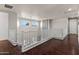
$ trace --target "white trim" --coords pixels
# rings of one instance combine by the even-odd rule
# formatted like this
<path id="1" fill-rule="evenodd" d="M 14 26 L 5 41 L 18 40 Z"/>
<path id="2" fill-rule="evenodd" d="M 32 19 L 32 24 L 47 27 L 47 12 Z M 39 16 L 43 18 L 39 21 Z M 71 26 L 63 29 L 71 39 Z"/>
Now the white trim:
<path id="1" fill-rule="evenodd" d="M 9 40 L 10 43 L 14 46 L 18 45 L 16 44 L 18 43 L 11 41 L 13 40 Z"/>

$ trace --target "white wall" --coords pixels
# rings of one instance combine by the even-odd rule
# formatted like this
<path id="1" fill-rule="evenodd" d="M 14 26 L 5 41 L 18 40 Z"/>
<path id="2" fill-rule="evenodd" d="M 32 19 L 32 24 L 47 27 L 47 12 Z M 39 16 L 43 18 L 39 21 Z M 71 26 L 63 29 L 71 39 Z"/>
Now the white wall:
<path id="1" fill-rule="evenodd" d="M 0 37 L 1 39 L 0 40 L 8 39 L 8 13 L 4 12 L 0 12 Z"/>
<path id="2" fill-rule="evenodd" d="M 13 12 L 9 12 L 9 41 L 14 45 L 16 45 L 17 41 L 17 14 Z"/>
<path id="3" fill-rule="evenodd" d="M 42 31 L 43 34 L 42 35 L 45 39 L 50 38 L 51 40 L 51 38 L 64 39 L 68 33 L 68 18 L 62 18 L 60 19 L 52 19 L 44 20 L 42 25 L 43 29 L 42 28 L 43 33 Z M 46 21 L 48 22 L 45 22 Z"/>
<path id="4" fill-rule="evenodd" d="M 52 21 L 52 31 L 51 29 L 52 33 L 51 35 L 56 38 L 62 39 L 67 35 L 68 31 L 67 32 L 68 28 L 68 19 L 66 18 L 62 18 L 60 19 L 56 19 Z"/>

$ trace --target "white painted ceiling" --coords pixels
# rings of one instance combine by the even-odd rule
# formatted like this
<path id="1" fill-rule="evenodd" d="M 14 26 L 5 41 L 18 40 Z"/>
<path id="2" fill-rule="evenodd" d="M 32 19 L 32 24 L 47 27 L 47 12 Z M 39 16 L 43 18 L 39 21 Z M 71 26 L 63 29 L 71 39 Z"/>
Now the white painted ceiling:
<path id="1" fill-rule="evenodd" d="M 78 11 L 79 7 L 79 5 L 77 4 L 17 4 L 13 5 L 13 4 L 11 5 L 15 7 L 13 9 L 9 9 L 2 7 L 5 5 L 0 5 L 0 9 L 3 10 L 9 10 L 17 13 L 19 17 L 33 18 L 38 18 L 36 19 L 40 18 L 38 19 L 43 19 L 47 18 L 52 19 L 64 17 L 66 17 L 66 13 L 69 13 L 68 9 L 71 8 L 72 10 L 70 11 Z"/>

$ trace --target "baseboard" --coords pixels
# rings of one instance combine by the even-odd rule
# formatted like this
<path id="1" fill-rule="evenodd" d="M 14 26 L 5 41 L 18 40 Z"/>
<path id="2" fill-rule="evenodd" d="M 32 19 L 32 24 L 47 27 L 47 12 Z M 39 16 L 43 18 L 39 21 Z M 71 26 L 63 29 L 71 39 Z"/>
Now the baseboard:
<path id="1" fill-rule="evenodd" d="M 8 40 L 8 38 L 4 38 L 0 37 L 0 41 L 7 40 Z"/>
<path id="2" fill-rule="evenodd" d="M 14 46 L 18 45 L 17 44 L 17 43 L 10 40 L 8 41 Z"/>

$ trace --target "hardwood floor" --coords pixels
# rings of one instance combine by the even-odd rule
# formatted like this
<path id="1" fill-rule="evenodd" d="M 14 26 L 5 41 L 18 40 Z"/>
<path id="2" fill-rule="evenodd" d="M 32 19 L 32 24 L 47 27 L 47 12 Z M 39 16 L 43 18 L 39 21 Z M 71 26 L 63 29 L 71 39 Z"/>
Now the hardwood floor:
<path id="1" fill-rule="evenodd" d="M 78 42 L 77 35 L 71 35 L 73 34 L 69 35 L 63 40 L 54 39 L 54 38 L 49 40 L 49 41 L 46 42 L 38 46 L 27 51 L 23 53 L 21 53 L 21 50 L 17 47 L 19 46 L 12 46 L 12 45 L 9 41 L 5 40 L 7 41 L 0 41 L 0 54 L 3 55 L 3 54 L 8 55 L 21 55 L 19 54 L 24 55 L 78 55 L 79 53 L 79 49 Z"/>
<path id="2" fill-rule="evenodd" d="M 8 40 L 2 40 L 4 41 L 0 41 L 0 55 L 10 55 L 21 54 L 20 50 L 17 46 L 13 46 Z"/>
<path id="3" fill-rule="evenodd" d="M 71 35 L 73 34 L 69 35 L 63 40 L 52 39 L 34 48 L 28 51 L 23 53 L 23 54 L 32 55 L 75 55 L 79 54 L 79 49 L 78 42 L 77 35 Z"/>

